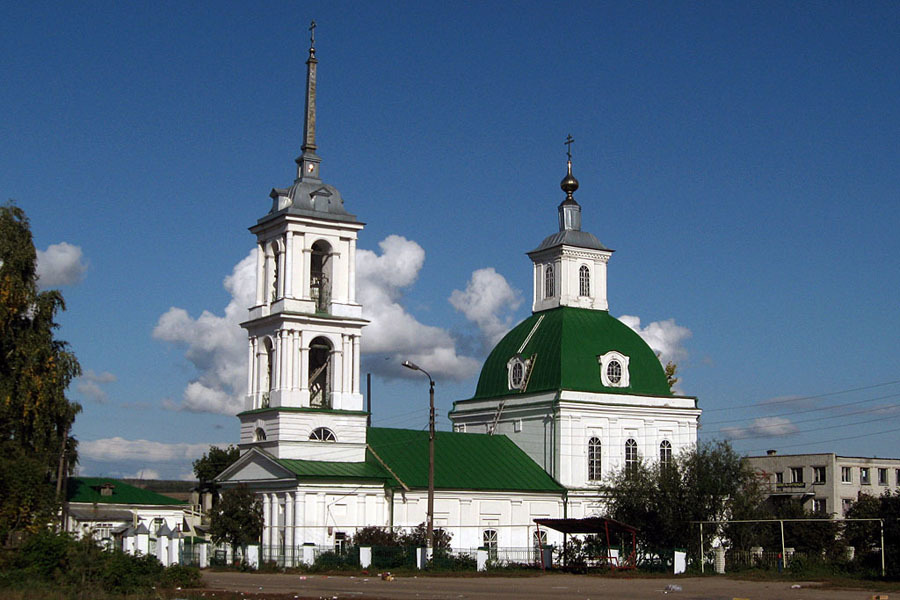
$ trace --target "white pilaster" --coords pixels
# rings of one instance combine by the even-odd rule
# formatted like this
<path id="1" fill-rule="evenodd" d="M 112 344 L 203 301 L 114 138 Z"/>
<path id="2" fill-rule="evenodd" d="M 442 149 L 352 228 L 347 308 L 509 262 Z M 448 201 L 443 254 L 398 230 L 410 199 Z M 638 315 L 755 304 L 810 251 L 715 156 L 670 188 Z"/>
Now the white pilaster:
<path id="1" fill-rule="evenodd" d="M 286 548 L 285 555 L 285 559 L 288 565 L 293 565 L 294 549 L 295 545 L 294 540 L 294 495 L 290 492 L 285 493 L 285 544 Z"/>
<path id="2" fill-rule="evenodd" d="M 263 493 L 263 518 L 264 522 L 263 531 L 263 546 L 262 553 L 263 561 L 270 557 L 272 542 L 272 528 L 273 524 L 271 494 L 267 493 Z"/>
<path id="3" fill-rule="evenodd" d="M 349 240 L 348 277 L 348 301 L 352 304 L 356 302 L 356 287 L 355 278 L 356 256 L 356 238 Z"/>
<path id="4" fill-rule="evenodd" d="M 294 533 L 295 545 L 299 546 L 307 541 L 305 535 L 304 522 L 305 524 L 305 492 L 297 491 L 293 493 L 295 497 L 294 510 Z"/>
<path id="5" fill-rule="evenodd" d="M 257 278 L 256 285 L 256 307 L 265 304 L 264 291 L 265 280 L 264 259 L 264 251 L 262 243 L 257 243 L 256 262 L 256 272 Z"/>
<path id="6" fill-rule="evenodd" d="M 277 290 L 276 295 L 277 298 L 283 298 L 285 295 L 285 287 L 288 275 L 285 269 L 286 258 L 286 254 L 281 244 L 278 245 L 282 251 L 277 253 L 276 258 L 278 262 L 277 267 L 277 271 L 279 275 L 276 285 Z"/>
<path id="7" fill-rule="evenodd" d="M 360 370 L 360 342 L 361 336 L 357 335 L 352 336 L 353 348 L 352 355 L 353 353 L 353 378 L 352 376 L 353 387 L 352 391 L 355 395 L 360 393 L 360 381 L 361 377 Z"/>
<path id="8" fill-rule="evenodd" d="M 293 232 L 289 231 L 286 234 L 285 247 L 285 268 L 284 272 L 285 286 L 285 297 L 293 298 Z"/>
<path id="9" fill-rule="evenodd" d="M 281 339 L 282 341 L 281 331 L 276 331 L 274 338 L 273 366 L 272 369 L 272 381 L 271 386 L 273 390 L 281 389 L 280 382 L 280 376 L 281 370 L 280 366 L 282 353 L 281 350 Z"/>

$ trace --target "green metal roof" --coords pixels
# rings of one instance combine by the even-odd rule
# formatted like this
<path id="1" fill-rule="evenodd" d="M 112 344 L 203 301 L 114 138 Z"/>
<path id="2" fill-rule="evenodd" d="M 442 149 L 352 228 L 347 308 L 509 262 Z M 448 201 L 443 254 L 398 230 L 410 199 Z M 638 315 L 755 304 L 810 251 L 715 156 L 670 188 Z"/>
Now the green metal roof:
<path id="1" fill-rule="evenodd" d="M 436 489 L 544 492 L 561 492 L 565 490 L 522 450 L 505 436 L 438 431 L 435 440 L 435 485 Z M 366 430 L 368 444 L 402 481 L 411 488 L 428 488 L 428 432 L 424 431 L 370 427 Z"/>
<path id="2" fill-rule="evenodd" d="M 521 353 L 523 358 L 535 357 L 525 392 L 532 393 L 564 390 L 662 396 L 671 395 L 662 366 L 652 350 L 637 333 L 605 311 L 566 307 L 560 307 L 535 313 L 512 330 L 498 344 L 485 361 L 473 399 L 488 398 L 523 393 L 508 387 L 507 363 L 525 343 Z M 601 381 L 598 357 L 614 350 L 629 357 L 630 386 L 622 388 L 605 387 Z M 540 324 L 528 340 L 529 335 L 542 317 Z"/>
<path id="3" fill-rule="evenodd" d="M 107 504 L 160 505 L 185 505 L 185 502 L 154 492 L 129 485 L 119 480 L 107 478 L 73 477 L 68 480 L 67 493 L 67 501 L 72 502 Z M 109 484 L 113 486 L 111 495 L 107 496 L 101 495 L 100 491 L 105 484 Z"/>
<path id="4" fill-rule="evenodd" d="M 367 462 L 341 462 L 315 461 L 295 459 L 275 459 L 280 464 L 302 479 L 356 479 L 386 481 L 390 479 L 390 475 L 372 458 L 367 457 Z"/>

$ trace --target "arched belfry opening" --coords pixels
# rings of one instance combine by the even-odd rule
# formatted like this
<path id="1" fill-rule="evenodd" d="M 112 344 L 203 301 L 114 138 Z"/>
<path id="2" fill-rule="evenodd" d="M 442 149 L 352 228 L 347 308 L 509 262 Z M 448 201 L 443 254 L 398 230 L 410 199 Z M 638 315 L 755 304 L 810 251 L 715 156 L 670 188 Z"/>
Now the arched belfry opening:
<path id="1" fill-rule="evenodd" d="M 332 374 L 331 361 L 333 355 L 332 346 L 329 340 L 323 337 L 316 337 L 310 345 L 309 354 L 309 381 L 310 407 L 331 408 L 331 378 Z"/>
<path id="2" fill-rule="evenodd" d="M 310 276 L 310 291 L 311 297 L 315 302 L 317 312 L 327 313 L 331 297 L 332 253 L 332 248 L 326 241 L 318 240 L 312 246 Z"/>
<path id="3" fill-rule="evenodd" d="M 259 354 L 260 367 L 259 375 L 261 380 L 259 390 L 261 392 L 259 408 L 267 408 L 269 405 L 271 391 L 274 389 L 274 378 L 273 374 L 275 358 L 275 350 L 271 338 L 267 337 L 263 339 L 262 350 Z"/>

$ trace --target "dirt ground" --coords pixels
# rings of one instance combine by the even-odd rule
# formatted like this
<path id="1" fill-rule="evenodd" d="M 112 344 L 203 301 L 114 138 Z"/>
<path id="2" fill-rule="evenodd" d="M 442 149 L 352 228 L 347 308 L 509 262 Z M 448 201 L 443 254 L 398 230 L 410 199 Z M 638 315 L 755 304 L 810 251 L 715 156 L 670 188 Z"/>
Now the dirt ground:
<path id="1" fill-rule="evenodd" d="M 524 598 L 533 599 L 611 599 L 634 600 L 652 598 L 679 600 L 868 600 L 878 593 L 870 590 L 825 590 L 814 583 L 742 581 L 721 577 L 626 578 L 551 574 L 535 577 L 398 577 L 391 581 L 384 581 L 378 577 L 268 574 L 221 572 L 203 572 L 203 580 L 207 598 L 214 592 L 236 592 L 250 598 L 292 599 L 404 599 L 468 600 L 472 599 L 509 600 Z M 680 591 L 666 587 L 680 585 Z"/>

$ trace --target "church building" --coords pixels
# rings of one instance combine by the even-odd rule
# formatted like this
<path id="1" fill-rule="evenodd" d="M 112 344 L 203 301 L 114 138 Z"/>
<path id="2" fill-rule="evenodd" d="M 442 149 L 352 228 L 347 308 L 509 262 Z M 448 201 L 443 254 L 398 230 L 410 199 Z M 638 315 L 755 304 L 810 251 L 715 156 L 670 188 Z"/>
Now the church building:
<path id="1" fill-rule="evenodd" d="M 608 313 L 606 268 L 612 252 L 593 235 L 581 230 L 581 208 L 573 196 L 577 188 L 570 155 L 558 212 L 558 230 L 529 252 L 534 272 L 533 314 L 506 334 L 486 359 L 473 397 L 455 402 L 450 415 L 454 430 L 435 432 L 433 525 L 450 533 L 453 548 L 531 547 L 540 543 L 560 543 L 562 535 L 535 527 L 534 519 L 603 515 L 599 486 L 608 473 L 644 459 L 665 461 L 696 442 L 700 412 L 695 398 L 671 394 L 659 359 L 637 334 Z M 262 497 L 264 510 L 263 559 L 292 564 L 300 559 L 303 544 L 342 548 L 362 526 L 377 526 L 410 529 L 427 521 L 429 431 L 369 427 L 361 391 L 360 350 L 366 323 L 355 294 L 356 242 L 364 224 L 346 209 L 339 191 L 322 180 L 316 142 L 316 53 L 313 39 L 308 56 L 303 140 L 292 185 L 270 191 L 271 209 L 250 230 L 257 238 L 257 297 L 246 322 L 249 364 L 245 408 L 239 415 L 241 458 L 217 478 L 224 488 L 244 483 Z"/>

